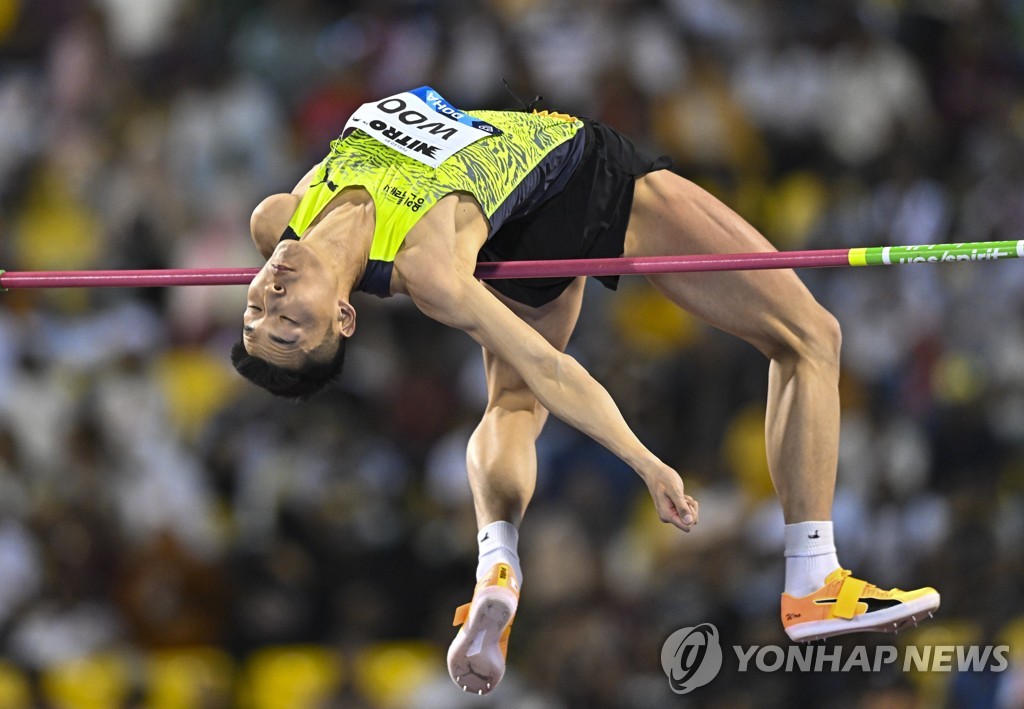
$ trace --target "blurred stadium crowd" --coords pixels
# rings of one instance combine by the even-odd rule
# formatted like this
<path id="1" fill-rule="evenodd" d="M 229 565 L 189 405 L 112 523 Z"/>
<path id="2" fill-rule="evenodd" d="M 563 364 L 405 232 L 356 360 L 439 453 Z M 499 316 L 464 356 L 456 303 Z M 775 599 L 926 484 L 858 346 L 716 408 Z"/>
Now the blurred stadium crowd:
<path id="1" fill-rule="evenodd" d="M 944 594 L 940 615 L 917 634 L 869 642 L 1012 643 L 1014 662 L 1006 673 L 756 673 L 723 675 L 690 697 L 673 696 L 659 664 L 661 644 L 677 627 L 715 622 L 725 644 L 785 644 L 777 614 L 783 572 L 781 513 L 772 495 L 762 448 L 766 364 L 753 349 L 673 311 L 640 279 L 624 280 L 617 295 L 591 288 L 571 351 L 608 387 L 643 440 L 678 470 L 703 505 L 700 529 L 685 538 L 658 523 L 642 483 L 609 453 L 555 421 L 540 439 L 541 483 L 523 528 L 525 594 L 511 642 L 510 675 L 491 699 L 462 698 L 444 673 L 452 610 L 471 594 L 476 551 L 463 448 L 485 400 L 479 354 L 468 338 L 432 324 L 407 302 L 359 298 L 360 325 L 341 386 L 307 405 L 284 404 L 241 382 L 227 363 L 243 304 L 242 287 L 160 290 L 8 292 L 0 305 L 0 706 L 107 707 L 524 707 L 547 709 L 713 706 L 1024 707 L 1024 263 L 803 272 L 804 280 L 844 326 L 843 439 L 835 515 L 840 559 L 857 574 L 887 587 L 933 585 Z M 368 99 L 428 83 L 460 107 L 518 108 L 501 78 L 527 101 L 542 93 L 542 107 L 601 119 L 676 161 L 676 170 L 722 197 L 784 250 L 1024 238 L 1024 5 L 1014 0 L 647 0 L 0 0 L 0 264 L 10 270 L 258 265 L 247 235 L 249 210 L 268 192 L 287 190 L 321 156 L 352 110 Z"/>

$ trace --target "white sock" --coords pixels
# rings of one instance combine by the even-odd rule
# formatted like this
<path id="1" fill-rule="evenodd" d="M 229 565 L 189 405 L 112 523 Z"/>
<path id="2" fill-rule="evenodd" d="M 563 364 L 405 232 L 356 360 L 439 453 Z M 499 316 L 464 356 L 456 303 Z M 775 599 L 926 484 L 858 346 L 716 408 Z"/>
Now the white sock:
<path id="1" fill-rule="evenodd" d="M 518 584 L 522 586 L 522 574 L 517 550 L 518 542 L 518 529 L 510 523 L 505 521 L 496 521 L 479 530 L 477 537 L 479 546 L 479 557 L 476 576 L 478 581 L 484 577 L 496 563 L 506 563 L 513 567 Z"/>
<path id="2" fill-rule="evenodd" d="M 833 536 L 833 523 L 829 521 L 809 521 L 785 525 L 785 549 L 784 554 L 786 559 L 785 592 L 794 597 L 806 596 L 822 587 L 827 576 L 839 566 Z"/>

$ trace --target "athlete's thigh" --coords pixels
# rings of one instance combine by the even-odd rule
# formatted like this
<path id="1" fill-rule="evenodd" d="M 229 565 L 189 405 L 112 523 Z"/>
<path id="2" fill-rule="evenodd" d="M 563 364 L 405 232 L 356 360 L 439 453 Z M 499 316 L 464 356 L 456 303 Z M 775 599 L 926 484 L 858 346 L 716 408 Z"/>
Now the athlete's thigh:
<path id="1" fill-rule="evenodd" d="M 774 349 L 783 333 L 799 338 L 803 329 L 814 325 L 823 312 L 804 285 L 791 269 L 780 270 L 742 271 L 651 275 L 648 279 L 675 303 L 715 326 L 745 339 L 767 353 Z M 695 184 L 668 171 L 660 171 L 638 178 L 625 246 L 625 255 L 632 256 L 760 252 L 776 250 L 761 234 L 727 206 Z"/>
<path id="2" fill-rule="evenodd" d="M 540 333 L 549 343 L 560 351 L 564 351 L 577 321 L 581 305 L 585 279 L 577 278 L 558 298 L 540 307 L 531 307 L 513 300 L 491 288 L 492 292 L 519 317 Z M 534 407 L 535 400 L 521 376 L 510 365 L 484 348 L 483 353 L 490 402 L 494 404 L 499 398 L 504 398 L 507 404 L 511 404 L 510 398 L 522 398 L 522 406 Z"/>

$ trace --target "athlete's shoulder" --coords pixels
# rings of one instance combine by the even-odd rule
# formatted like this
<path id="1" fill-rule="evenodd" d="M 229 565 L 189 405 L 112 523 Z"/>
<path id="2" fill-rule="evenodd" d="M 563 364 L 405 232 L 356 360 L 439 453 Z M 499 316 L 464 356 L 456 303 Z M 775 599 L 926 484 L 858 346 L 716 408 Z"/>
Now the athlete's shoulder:
<path id="1" fill-rule="evenodd" d="M 563 123 L 572 124 L 582 122 L 580 118 L 567 114 L 549 110 L 539 111 L 535 110 L 531 111 L 491 109 L 472 109 L 468 111 L 472 116 L 489 119 L 494 118 L 499 120 L 526 124 L 545 125 Z"/>
<path id="2" fill-rule="evenodd" d="M 543 145 L 552 141 L 556 143 L 573 136 L 584 126 L 580 119 L 566 114 L 547 112 L 531 112 L 508 110 L 483 110 L 470 110 L 471 115 L 485 121 L 502 132 L 500 136 L 515 143 L 539 141 Z"/>

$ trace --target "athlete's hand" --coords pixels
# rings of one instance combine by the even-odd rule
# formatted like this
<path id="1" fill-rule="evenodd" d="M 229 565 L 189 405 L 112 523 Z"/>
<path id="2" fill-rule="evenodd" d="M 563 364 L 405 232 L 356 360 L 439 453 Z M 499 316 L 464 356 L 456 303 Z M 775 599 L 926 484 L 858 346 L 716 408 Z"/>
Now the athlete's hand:
<path id="1" fill-rule="evenodd" d="M 689 532 L 693 526 L 697 524 L 699 516 L 699 503 L 689 495 L 685 494 L 683 481 L 677 472 L 666 466 L 662 466 L 657 469 L 640 475 L 647 485 L 661 521 L 674 526 L 685 532 Z"/>

